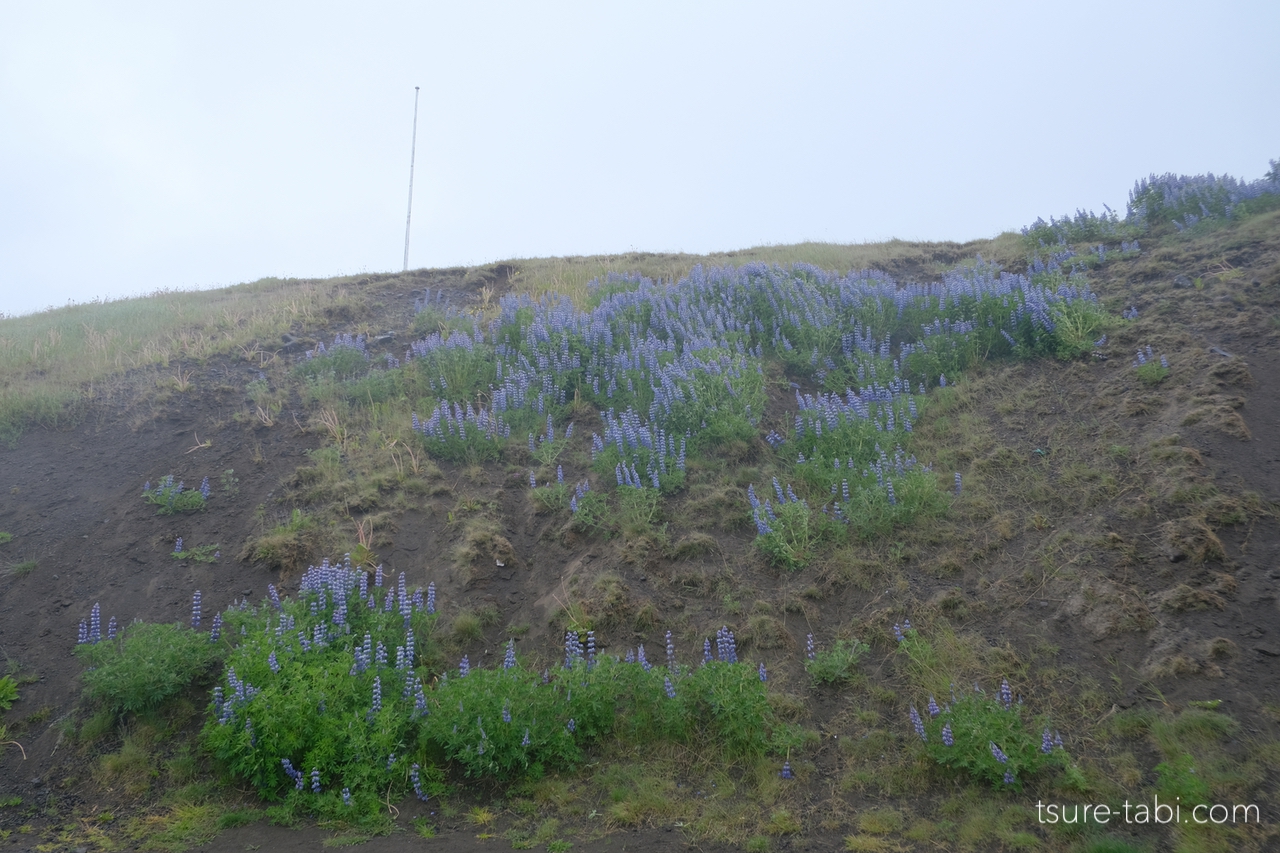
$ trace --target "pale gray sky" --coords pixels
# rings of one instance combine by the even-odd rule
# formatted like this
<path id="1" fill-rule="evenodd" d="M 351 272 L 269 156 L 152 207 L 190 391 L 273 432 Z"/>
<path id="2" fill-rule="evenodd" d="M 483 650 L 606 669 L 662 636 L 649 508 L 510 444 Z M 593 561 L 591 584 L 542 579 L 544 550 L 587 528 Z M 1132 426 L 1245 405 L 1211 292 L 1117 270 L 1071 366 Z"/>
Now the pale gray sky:
<path id="1" fill-rule="evenodd" d="M 414 86 L 421 86 L 410 267 L 471 265 L 509 258 L 648 250 L 701 252 L 804 240 L 963 239 L 988 236 L 1081 207 L 1122 209 L 1134 180 L 1151 172 L 1222 173 L 1257 179 L 1280 153 L 1279 3 L 1253 2 L 857 2 L 329 3 L 317 2 L 123 3 L 0 0 L 0 313 L 22 313 L 76 301 L 256 279 L 400 270 L 402 262 Z"/>

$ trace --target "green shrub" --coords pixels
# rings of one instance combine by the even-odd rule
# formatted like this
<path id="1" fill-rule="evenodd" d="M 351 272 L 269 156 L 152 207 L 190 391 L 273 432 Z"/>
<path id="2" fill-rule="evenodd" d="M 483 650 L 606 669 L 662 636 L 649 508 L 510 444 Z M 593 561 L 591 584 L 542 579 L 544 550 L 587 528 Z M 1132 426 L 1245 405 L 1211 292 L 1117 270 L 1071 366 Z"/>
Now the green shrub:
<path id="1" fill-rule="evenodd" d="M 17 684 L 11 676 L 0 677 L 0 713 L 9 710 L 18 698 Z"/>
<path id="2" fill-rule="evenodd" d="M 77 645 L 74 652 L 88 668 L 83 676 L 84 694 L 118 716 L 153 709 L 212 673 L 226 653 L 224 644 L 211 641 L 209 634 L 178 625 L 135 622 L 123 629 L 115 639 Z"/>

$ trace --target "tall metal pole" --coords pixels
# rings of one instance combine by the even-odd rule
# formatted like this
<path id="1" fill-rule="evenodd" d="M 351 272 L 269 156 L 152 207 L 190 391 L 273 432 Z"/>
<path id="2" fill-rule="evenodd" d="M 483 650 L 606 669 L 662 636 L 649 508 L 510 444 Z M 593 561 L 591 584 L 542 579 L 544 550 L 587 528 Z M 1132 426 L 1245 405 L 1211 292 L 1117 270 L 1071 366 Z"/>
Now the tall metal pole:
<path id="1" fill-rule="evenodd" d="M 408 211 L 406 218 L 406 227 L 403 271 L 407 271 L 408 267 L 410 232 L 410 225 L 412 209 L 414 160 L 416 152 L 416 128 L 418 108 L 418 95 L 419 87 L 415 86 L 415 101 L 412 142 L 411 149 L 411 160 L 409 184 Z"/>

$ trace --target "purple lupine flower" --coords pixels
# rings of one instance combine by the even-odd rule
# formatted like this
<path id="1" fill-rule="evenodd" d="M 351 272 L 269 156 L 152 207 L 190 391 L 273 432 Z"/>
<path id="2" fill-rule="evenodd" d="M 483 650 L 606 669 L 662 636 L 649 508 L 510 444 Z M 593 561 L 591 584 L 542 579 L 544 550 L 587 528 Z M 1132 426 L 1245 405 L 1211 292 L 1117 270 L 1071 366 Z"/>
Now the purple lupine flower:
<path id="1" fill-rule="evenodd" d="M 900 643 L 904 641 L 905 637 L 901 625 L 895 622 L 892 629 L 896 641 Z"/>
<path id="2" fill-rule="evenodd" d="M 504 705 L 502 711 L 502 718 L 505 723 L 510 723 L 512 718 L 510 707 L 510 700 L 508 699 L 504 701 Z"/>
<path id="3" fill-rule="evenodd" d="M 561 465 L 557 465 L 557 469 L 556 473 L 557 479 L 557 483 L 563 483 L 564 479 L 563 470 Z"/>
<path id="4" fill-rule="evenodd" d="M 758 675 L 761 682 L 767 682 L 767 674 L 765 666 L 761 661 L 758 668 Z"/>
<path id="5" fill-rule="evenodd" d="M 428 801 L 429 796 L 423 793 L 420 781 L 420 768 L 419 764 L 415 763 L 411 766 L 410 773 L 410 777 L 415 794 L 420 800 L 424 802 Z"/>
<path id="6" fill-rule="evenodd" d="M 274 649 L 269 655 L 268 660 L 268 664 L 273 673 L 278 673 L 280 670 L 280 666 Z"/>
<path id="7" fill-rule="evenodd" d="M 675 657 L 675 651 L 672 632 L 668 630 L 665 635 L 666 645 L 666 652 L 668 667 L 672 673 L 676 672 L 677 668 Z"/>
<path id="8" fill-rule="evenodd" d="M 589 667 L 595 664 L 596 650 L 596 644 L 595 635 L 593 630 L 587 630 L 586 659 Z"/>
<path id="9" fill-rule="evenodd" d="M 321 776 L 320 772 L 316 767 L 311 772 L 311 786 L 314 794 L 321 794 L 321 783 L 320 785 Z"/>
<path id="10" fill-rule="evenodd" d="M 178 536 L 175 542 L 174 553 L 179 554 L 183 553 L 183 538 Z"/>
<path id="11" fill-rule="evenodd" d="M 372 691 L 372 699 L 370 709 L 366 716 L 367 721 L 371 721 L 373 717 L 381 711 L 381 685 L 380 676 L 375 676 Z"/>
<path id="12" fill-rule="evenodd" d="M 704 652 L 703 663 L 704 665 L 710 662 L 712 658 L 710 639 L 704 639 Z"/>
<path id="13" fill-rule="evenodd" d="M 282 610 L 282 606 L 276 589 L 274 584 L 268 584 L 268 593 L 269 599 L 273 607 L 278 611 Z"/>
<path id="14" fill-rule="evenodd" d="M 1062 738 L 1060 734 L 1055 730 L 1053 744 L 1055 748 L 1063 749 L 1064 747 Z"/>
<path id="15" fill-rule="evenodd" d="M 80 620 L 79 627 L 77 644 L 87 644 L 89 641 L 89 629 L 87 624 L 84 620 Z"/>
<path id="16" fill-rule="evenodd" d="M 914 705 L 911 705 L 909 714 L 911 722 L 916 732 L 922 741 L 927 741 L 927 736 L 922 719 Z"/>
<path id="17" fill-rule="evenodd" d="M 426 612 L 429 614 L 435 614 L 436 591 L 434 581 L 428 584 L 426 603 Z"/>
<path id="18" fill-rule="evenodd" d="M 950 724 L 948 721 L 944 726 L 941 735 L 943 743 L 949 747 L 954 745 L 954 739 Z"/>
<path id="19" fill-rule="evenodd" d="M 207 501 L 209 499 L 211 491 L 210 488 L 208 476 L 205 476 L 202 481 L 199 491 L 203 499 Z"/>
<path id="20" fill-rule="evenodd" d="M 647 673 L 651 668 L 651 664 L 646 660 L 643 643 L 638 646 L 637 657 L 637 661 Z"/>
<path id="21" fill-rule="evenodd" d="M 193 596 L 191 624 L 193 628 L 199 627 L 201 616 L 201 592 L 196 590 Z"/>
<path id="22" fill-rule="evenodd" d="M 664 677 L 664 689 L 669 699 L 676 699 L 676 692 L 669 676 Z"/>
<path id="23" fill-rule="evenodd" d="M 1045 727 L 1042 736 L 1041 752 L 1045 754 L 1051 753 L 1053 746 L 1053 740 L 1049 729 Z"/>
<path id="24" fill-rule="evenodd" d="M 1009 785 L 1014 785 L 1016 782 L 1016 778 L 1012 771 L 1006 770 L 1003 779 L 1004 784 Z"/>
<path id="25" fill-rule="evenodd" d="M 794 774 L 788 759 L 788 761 L 784 761 L 784 766 L 779 774 L 782 779 L 790 779 L 794 778 Z"/>
<path id="26" fill-rule="evenodd" d="M 911 623 L 909 618 L 905 619 L 904 620 L 902 628 L 904 632 L 913 630 Z"/>
<path id="27" fill-rule="evenodd" d="M 940 709 L 933 695 L 930 695 L 928 705 L 928 710 L 931 717 L 936 717 L 940 713 Z"/>
<path id="28" fill-rule="evenodd" d="M 816 660 L 816 646 L 814 636 L 812 633 L 808 633 L 806 640 L 806 648 L 807 658 L 810 660 Z"/>
<path id="29" fill-rule="evenodd" d="M 993 756 L 999 763 L 1004 764 L 1008 763 L 1008 757 L 1001 749 L 1001 748 L 992 741 L 988 745 Z"/>
<path id="30" fill-rule="evenodd" d="M 1166 356 L 1161 354 L 1160 359 L 1160 363 L 1162 368 L 1167 369 L 1169 368 L 1169 364 Z"/>
<path id="31" fill-rule="evenodd" d="M 516 658 L 514 648 L 514 639 L 509 639 L 503 664 L 503 669 L 510 669 L 516 667 Z"/>
<path id="32" fill-rule="evenodd" d="M 533 489 L 537 489 L 536 473 L 531 469 L 529 476 L 530 487 Z"/>
<path id="33" fill-rule="evenodd" d="M 527 747 L 531 744 L 530 737 L 530 733 L 527 727 L 522 739 L 521 744 L 522 747 Z"/>
<path id="34" fill-rule="evenodd" d="M 107 640 L 114 640 L 117 632 L 117 620 L 113 615 L 109 620 L 108 624 L 107 635 Z"/>
<path id="35" fill-rule="evenodd" d="M 572 734 L 576 731 L 576 725 L 574 719 L 570 718 L 566 726 L 567 731 Z"/>
<path id="36" fill-rule="evenodd" d="M 342 799 L 345 806 L 351 806 L 351 794 L 349 788 L 344 787 L 342 791 Z"/>
<path id="37" fill-rule="evenodd" d="M 1006 677 L 1002 682 L 1000 690 L 1000 699 L 1006 710 L 1011 708 L 1013 699 L 1010 686 Z"/>
<path id="38" fill-rule="evenodd" d="M 459 671 L 460 677 L 466 677 L 469 673 L 470 668 L 468 655 L 464 655 L 461 660 L 459 666 Z"/>
<path id="39" fill-rule="evenodd" d="M 941 387 L 943 388 L 947 387 L 947 380 L 944 374 L 940 374 L 940 378 L 939 382 Z"/>
<path id="40" fill-rule="evenodd" d="M 961 494 L 962 482 L 961 474 L 956 471 L 954 479 L 954 492 L 957 496 Z"/>

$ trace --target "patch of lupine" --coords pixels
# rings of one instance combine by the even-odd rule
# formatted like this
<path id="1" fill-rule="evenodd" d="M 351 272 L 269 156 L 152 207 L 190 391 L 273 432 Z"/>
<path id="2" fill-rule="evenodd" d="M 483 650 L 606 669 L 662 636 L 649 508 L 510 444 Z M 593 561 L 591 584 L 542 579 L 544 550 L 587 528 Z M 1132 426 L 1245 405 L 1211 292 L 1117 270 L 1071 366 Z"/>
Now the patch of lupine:
<path id="1" fill-rule="evenodd" d="M 933 696 L 929 696 L 928 717 L 922 717 L 912 705 L 909 715 L 910 724 L 929 755 L 940 764 L 996 785 L 1018 787 L 1022 781 L 1047 766 L 1065 766 L 1070 759 L 1050 736 L 1051 729 L 1043 718 L 1027 721 L 1021 701 L 1016 702 L 1007 679 L 1003 679 L 995 697 L 989 696 L 976 683 L 974 691 L 956 697 L 953 687 L 950 702 L 940 708 Z M 917 634 L 898 648 L 914 660 L 935 660 L 929 642 Z"/>
<path id="2" fill-rule="evenodd" d="M 1059 219 L 1051 216 L 1049 223 L 1038 217 L 1033 224 L 1022 229 L 1023 235 L 1039 240 L 1042 246 L 1047 242 L 1060 244 L 1075 243 L 1099 239 L 1114 238 L 1122 233 L 1124 224 L 1118 215 L 1104 204 L 1105 212 L 1101 215 L 1078 209 L 1074 215 L 1067 215 Z"/>
<path id="3" fill-rule="evenodd" d="M 206 476 L 199 490 L 186 490 L 184 481 L 176 481 L 174 475 L 166 475 L 154 489 L 149 482 L 145 483 L 142 496 L 147 503 L 158 506 L 157 515 L 170 515 L 184 511 L 194 511 L 204 508 L 209 496 Z"/>
<path id="4" fill-rule="evenodd" d="M 594 470 L 618 487 L 680 489 L 687 455 L 728 440 L 750 440 L 764 414 L 763 361 L 767 353 L 796 371 L 808 371 L 825 390 L 799 395 L 795 435 L 770 431 L 768 442 L 798 464 L 834 466 L 852 459 L 855 474 L 877 461 L 871 447 L 903 444 L 919 414 L 917 398 L 949 371 L 961 371 L 983 352 L 1051 351 L 1060 311 L 1096 300 L 1080 282 L 1041 284 L 981 261 L 951 270 L 937 284 L 901 286 L 883 273 L 866 271 L 840 276 L 800 264 L 788 270 L 752 264 L 738 269 L 695 269 L 680 282 L 659 284 L 634 276 L 614 276 L 592 284 L 596 306 L 582 311 L 560 295 L 503 297 L 499 316 L 482 329 L 479 320 L 415 344 L 409 356 L 436 393 L 433 410 L 412 423 L 432 452 L 451 458 L 479 451 L 481 459 L 501 452 L 512 434 L 556 442 L 554 426 L 544 429 L 541 423 L 564 412 L 574 390 L 602 413 L 602 432 L 590 436 Z M 773 527 L 766 508 L 754 513 L 761 537 Z M 904 500 L 897 482 L 878 485 L 886 499 L 892 484 L 895 507 Z M 568 504 L 575 514 L 584 497 L 577 489 Z M 492 386 L 488 404 L 477 406 L 475 399 Z M 846 507 L 831 507 L 838 517 L 848 515 Z M 570 474 L 559 466 L 557 483 Z M 851 479 L 852 490 L 866 485 Z"/>
<path id="5" fill-rule="evenodd" d="M 1201 219 L 1221 217 L 1231 218 L 1241 205 L 1268 195 L 1280 193 L 1280 184 L 1269 176 L 1255 181 L 1243 181 L 1227 175 L 1216 176 L 1212 173 L 1191 176 L 1167 174 L 1159 176 L 1154 175 L 1136 182 L 1130 193 L 1128 219 L 1142 226 L 1159 222 L 1171 222 L 1179 229 L 1193 225 Z"/>
<path id="6" fill-rule="evenodd" d="M 361 335 L 353 336 L 349 334 L 340 333 L 334 337 L 333 343 L 327 348 L 323 342 L 318 342 L 316 348 L 306 352 L 305 357 L 308 361 L 345 350 L 358 353 L 367 361 L 369 357 L 367 347 L 367 335 Z"/>
<path id="7" fill-rule="evenodd" d="M 239 604 L 219 615 L 232 627 L 249 627 L 231 653 L 224 683 L 217 685 L 203 737 L 207 748 L 263 793 L 292 799 L 308 786 L 297 786 L 297 767 L 312 768 L 324 784 L 293 803 L 323 815 L 376 812 L 387 794 L 428 793 L 442 785 L 444 769 L 427 756 L 442 756 L 469 775 L 508 779 L 578 763 L 583 746 L 620 728 L 641 741 L 708 738 L 730 756 L 762 756 L 775 726 L 758 665 L 737 663 L 733 637 L 726 627 L 717 634 L 720 662 L 698 669 L 680 668 L 670 643 L 667 667 L 648 667 L 642 651 L 631 666 L 597 653 L 594 633 L 566 636 L 566 667 L 538 674 L 521 666 L 510 642 L 501 664 L 490 669 L 466 665 L 466 677 L 446 676 L 429 682 L 413 672 L 414 650 L 424 642 L 432 616 L 414 603 L 408 632 L 397 612 L 360 606 L 360 572 L 345 564 L 324 564 L 307 570 L 297 599 L 284 598 L 257 608 Z M 364 595 L 413 602 L 414 597 L 374 585 L 363 586 Z M 421 775 L 414 781 L 399 768 L 412 761 Z M 733 703 L 707 703 L 705 696 L 734 696 Z M 346 620 L 337 624 L 332 616 L 347 603 Z M 387 648 L 394 648 L 395 670 L 386 663 Z M 359 756 L 383 756 L 373 764 Z"/>
<path id="8" fill-rule="evenodd" d="M 193 628 L 199 628 L 201 617 L 201 592 L 197 589 L 193 594 L 191 618 L 191 624 Z"/>

